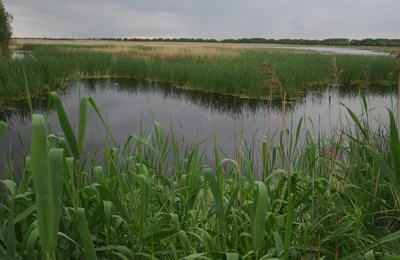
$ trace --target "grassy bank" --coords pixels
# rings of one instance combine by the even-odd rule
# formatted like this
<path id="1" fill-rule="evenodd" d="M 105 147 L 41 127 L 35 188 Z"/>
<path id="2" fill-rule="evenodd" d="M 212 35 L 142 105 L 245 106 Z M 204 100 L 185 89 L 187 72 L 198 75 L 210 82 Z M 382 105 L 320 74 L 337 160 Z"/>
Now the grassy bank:
<path id="1" fill-rule="evenodd" d="M 64 133 L 63 139 L 46 132 L 46 119 L 40 115 L 33 115 L 31 151 L 19 180 L 14 177 L 19 174 L 9 169 L 1 182 L 0 203 L 0 256 L 5 258 L 24 257 L 51 259 L 57 258 L 112 259 L 253 259 L 279 258 L 283 259 L 344 258 L 351 259 L 367 257 L 373 259 L 400 254 L 400 222 L 398 217 L 400 208 L 400 143 L 395 120 L 391 116 L 390 129 L 383 127 L 376 132 L 369 129 L 368 107 L 365 102 L 363 115 L 351 115 L 357 128 L 344 128 L 337 137 L 328 138 L 313 138 L 301 122 L 293 134 L 283 129 L 281 142 L 275 146 L 264 143 L 260 144 L 260 157 L 255 159 L 253 150 L 242 149 L 237 160 L 225 159 L 216 151 L 215 165 L 204 165 L 205 156 L 197 146 L 183 155 L 172 138 L 155 122 L 152 136 L 130 136 L 124 144 L 111 149 L 105 148 L 104 160 L 100 166 L 84 154 L 87 108 L 95 105 L 91 98 L 83 97 L 80 109 L 80 122 L 75 133 L 71 127 L 57 95 L 53 93 L 51 100 L 58 114 Z M 0 129 L 0 137 L 7 126 L 2 122 Z M 299 145 L 300 138 L 306 141 L 303 147 Z"/>
<path id="2" fill-rule="evenodd" d="M 78 77 L 131 77 L 156 80 L 189 88 L 225 94 L 255 97 L 267 97 L 272 86 L 274 94 L 279 94 L 283 91 L 287 92 L 289 96 L 293 96 L 311 87 L 320 87 L 335 83 L 346 85 L 360 82 L 367 78 L 370 83 L 382 83 L 388 85 L 394 82 L 395 76 L 395 63 L 391 58 L 366 56 L 337 55 L 334 69 L 332 56 L 315 53 L 301 53 L 288 50 L 267 50 L 233 47 L 229 48 L 217 46 L 162 46 L 125 46 L 99 45 L 23 45 L 20 49 L 28 52 L 25 58 L 20 60 L 0 58 L 0 102 L 4 105 L 22 99 L 25 95 L 25 78 L 20 75 L 25 75 L 33 97 L 41 95 L 59 87 L 68 79 Z M 272 65 L 269 73 L 262 72 L 261 65 L 267 63 Z M 271 72 L 278 80 L 278 85 L 271 82 Z"/>

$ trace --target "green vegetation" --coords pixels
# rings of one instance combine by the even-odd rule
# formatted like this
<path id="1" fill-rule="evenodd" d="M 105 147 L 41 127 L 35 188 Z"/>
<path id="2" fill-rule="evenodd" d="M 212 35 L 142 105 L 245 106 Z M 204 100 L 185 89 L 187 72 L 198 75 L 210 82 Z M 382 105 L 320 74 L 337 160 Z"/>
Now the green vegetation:
<path id="1" fill-rule="evenodd" d="M 11 27 L 12 17 L 5 9 L 4 5 L 1 0 L 0 3 L 0 56 L 3 54 L 8 54 L 9 52 L 9 46 L 11 41 L 12 35 L 12 31 Z"/>
<path id="2" fill-rule="evenodd" d="M 284 90 L 290 97 L 302 92 L 311 87 L 322 87 L 332 83 L 344 85 L 353 84 L 368 78 L 370 84 L 379 83 L 389 85 L 394 83 L 397 76 L 395 61 L 387 57 L 337 55 L 336 60 L 337 71 L 342 71 L 339 77 L 332 78 L 332 73 L 333 60 L 332 56 L 318 53 L 306 53 L 283 50 L 266 50 L 260 49 L 228 50 L 215 55 L 199 54 L 194 56 L 177 54 L 168 55 L 169 48 L 162 49 L 155 47 L 129 46 L 121 52 L 115 51 L 111 46 L 37 45 L 25 45 L 21 49 L 29 52 L 24 59 L 0 59 L 0 104 L 5 105 L 25 98 L 25 80 L 29 82 L 32 97 L 37 97 L 60 87 L 68 79 L 79 77 L 129 77 L 156 80 L 184 87 L 225 94 L 261 98 L 267 98 L 270 92 L 270 86 L 266 82 L 262 73 L 262 64 L 268 63 L 272 66 Z M 275 94 L 281 93 L 276 90 Z M 25 73 L 26 79 L 22 77 Z"/>
<path id="3" fill-rule="evenodd" d="M 112 149 L 106 148 L 101 166 L 85 155 L 85 136 L 87 109 L 91 107 L 98 111 L 92 98 L 84 97 L 81 102 L 79 125 L 75 134 L 56 93 L 51 93 L 51 106 L 55 108 L 64 133 L 64 138 L 46 132 L 46 119 L 41 115 L 33 115 L 31 152 L 21 174 L 8 168 L 0 184 L 0 258 L 87 259 L 181 259 L 263 259 L 274 258 L 287 259 L 340 258 L 395 259 L 388 257 L 400 254 L 400 142 L 394 117 L 390 111 L 390 129 L 382 128 L 376 132 L 369 128 L 368 106 L 364 99 L 362 116 L 348 110 L 356 128 L 343 128 L 339 135 L 330 139 L 312 137 L 302 120 L 293 132 L 283 128 L 281 135 L 281 142 L 275 146 L 265 143 L 260 144 L 260 158 L 255 158 L 254 147 L 240 151 L 241 157 L 236 160 L 223 159 L 216 148 L 215 163 L 212 167 L 204 165 L 205 157 L 198 145 L 184 154 L 178 150 L 173 138 L 162 130 L 159 124 L 154 123 L 154 132 L 149 136 L 130 136 L 125 143 Z M 0 122 L 0 138 L 7 126 Z M 305 140 L 304 145 L 300 145 L 300 139 Z"/>

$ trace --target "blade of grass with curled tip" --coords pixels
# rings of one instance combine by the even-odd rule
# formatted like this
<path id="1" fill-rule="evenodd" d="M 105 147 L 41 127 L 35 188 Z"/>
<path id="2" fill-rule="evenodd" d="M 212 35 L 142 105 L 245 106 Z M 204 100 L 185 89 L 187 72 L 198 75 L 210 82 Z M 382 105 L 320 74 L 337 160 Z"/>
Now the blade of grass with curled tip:
<path id="1" fill-rule="evenodd" d="M 64 134 L 67 141 L 69 147 L 75 159 L 79 159 L 80 155 L 79 149 L 75 135 L 69 121 L 61 101 L 57 93 L 53 91 L 50 95 L 50 100 L 51 104 L 55 109 L 57 113 L 59 122 Z"/>
<path id="2" fill-rule="evenodd" d="M 91 259 L 89 260 L 97 259 L 97 257 L 95 251 L 93 242 L 90 233 L 87 221 L 85 214 L 85 209 L 81 208 L 76 208 L 75 210 L 77 217 L 79 232 L 82 239 L 83 245 L 85 252 L 85 259 Z"/>
<path id="3" fill-rule="evenodd" d="M 52 187 L 52 182 L 48 172 L 48 162 L 47 139 L 45 125 L 45 120 L 43 115 L 34 115 L 32 117 L 32 129 L 31 152 L 31 165 L 32 177 L 36 195 L 36 199 L 40 240 L 40 242 L 45 259 L 51 259 L 55 257 L 55 245 L 53 237 L 53 233 L 55 225 L 54 222 L 55 218 L 54 213 L 54 207 Z"/>
<path id="4" fill-rule="evenodd" d="M 117 141 L 114 138 L 110 133 L 110 130 L 109 129 L 96 104 L 93 97 L 90 96 L 88 99 L 89 104 L 90 104 L 102 122 L 102 123 L 106 130 L 108 134 L 110 134 L 110 136 L 114 144 L 114 145 L 118 145 Z"/>
<path id="5" fill-rule="evenodd" d="M 1 121 L 0 122 L 0 141 L 4 135 L 6 131 L 8 126 L 5 122 Z"/>
<path id="6" fill-rule="evenodd" d="M 256 182 L 257 188 L 257 192 L 255 204 L 254 218 L 252 224 L 252 237 L 254 250 L 257 251 L 261 248 L 264 239 L 264 235 L 266 224 L 266 220 L 268 205 L 268 194 L 266 186 L 261 182 Z"/>

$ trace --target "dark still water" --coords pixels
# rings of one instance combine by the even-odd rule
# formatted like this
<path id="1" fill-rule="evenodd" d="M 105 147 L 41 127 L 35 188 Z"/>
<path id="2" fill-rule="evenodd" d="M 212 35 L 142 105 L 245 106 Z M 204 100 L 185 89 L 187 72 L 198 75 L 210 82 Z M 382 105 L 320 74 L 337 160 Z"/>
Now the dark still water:
<path id="1" fill-rule="evenodd" d="M 361 113 L 361 101 L 358 91 L 346 91 L 334 89 L 328 89 L 321 93 L 311 92 L 299 101 L 287 105 L 283 107 L 281 102 L 277 102 L 269 106 L 268 101 L 245 99 L 206 94 L 201 92 L 180 90 L 173 87 L 146 82 L 127 80 L 86 80 L 82 81 L 71 81 L 66 89 L 60 92 L 64 106 L 75 130 L 78 126 L 78 120 L 80 97 L 87 95 L 93 96 L 114 138 L 121 144 L 130 135 L 144 132 L 148 134 L 153 131 L 153 122 L 158 121 L 168 134 L 172 125 L 175 140 L 189 145 L 205 140 L 210 140 L 204 144 L 206 151 L 212 152 L 215 139 L 220 148 L 229 156 L 233 155 L 234 148 L 243 143 L 259 145 L 265 136 L 271 136 L 272 142 L 277 143 L 279 138 L 277 133 L 284 127 L 294 130 L 300 118 L 306 116 L 310 119 L 306 125 L 315 135 L 322 134 L 330 135 L 331 131 L 341 125 L 347 125 L 347 112 L 338 104 L 341 102 L 349 106 L 357 115 Z M 0 114 L 0 119 L 9 123 L 9 129 L 0 144 L 0 157 L 4 159 L 12 154 L 14 159 L 23 158 L 24 152 L 29 149 L 30 130 L 31 126 L 29 113 L 21 109 L 16 111 L 10 111 Z M 387 123 L 388 117 L 386 107 L 393 108 L 395 101 L 394 91 L 379 89 L 366 91 L 366 96 L 371 112 L 371 121 L 376 122 Z M 101 153 L 105 142 L 112 144 L 98 117 L 89 106 L 87 134 L 87 149 L 93 152 Z M 54 111 L 50 111 L 49 120 L 53 133 L 61 133 Z M 36 112 L 46 113 L 46 101 L 33 104 Z"/>

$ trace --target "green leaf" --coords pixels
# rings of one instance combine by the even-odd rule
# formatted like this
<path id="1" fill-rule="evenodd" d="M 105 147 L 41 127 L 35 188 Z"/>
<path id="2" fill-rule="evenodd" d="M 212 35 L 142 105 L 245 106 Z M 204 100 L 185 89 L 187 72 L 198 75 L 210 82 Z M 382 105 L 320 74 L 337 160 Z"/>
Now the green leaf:
<path id="1" fill-rule="evenodd" d="M 76 208 L 76 211 L 78 223 L 79 232 L 82 239 L 83 245 L 85 252 L 85 259 L 93 260 L 97 258 L 94 247 L 93 241 L 92 241 L 87 221 L 85 214 L 85 209 L 81 208 Z"/>
<path id="2" fill-rule="evenodd" d="M 87 109 L 89 98 L 90 97 L 83 97 L 81 100 L 80 107 L 79 120 L 79 124 L 78 143 L 79 151 L 81 152 L 84 150 L 85 144 L 86 131 L 87 123 Z"/>
<path id="3" fill-rule="evenodd" d="M 291 243 L 292 233 L 292 226 L 294 215 L 294 210 L 293 193 L 290 192 L 288 195 L 287 209 L 285 227 L 285 234 L 284 243 L 285 259 L 289 259 L 289 247 Z"/>
<path id="4" fill-rule="evenodd" d="M 209 183 L 210 188 L 214 198 L 215 206 L 216 213 L 221 233 L 224 233 L 226 229 L 226 224 L 224 212 L 223 201 L 222 190 L 221 192 L 220 187 L 211 169 L 206 169 L 204 172 L 205 175 L 208 183 Z"/>
<path id="5" fill-rule="evenodd" d="M 226 260 L 239 260 L 239 254 L 237 253 L 226 253 Z"/>
<path id="6" fill-rule="evenodd" d="M 349 108 L 345 105 L 341 103 L 339 103 L 343 106 L 344 106 L 350 115 L 350 116 L 356 125 L 359 130 L 360 130 L 363 135 L 365 139 L 365 140 L 369 140 L 368 131 L 368 130 L 364 128 L 361 122 L 356 114 Z"/>
<path id="7" fill-rule="evenodd" d="M 64 156 L 63 149 L 50 149 L 49 156 L 49 171 L 50 177 L 52 181 L 53 199 L 54 207 L 53 205 L 54 215 L 54 228 L 52 231 L 53 240 L 57 242 L 57 237 L 62 207 L 63 179 L 63 174 L 65 165 L 64 164 Z"/>
<path id="8" fill-rule="evenodd" d="M 266 219 L 269 200 L 268 202 L 268 194 L 266 186 L 261 182 L 256 182 L 257 186 L 257 194 L 255 210 L 254 215 L 254 219 L 252 225 L 252 237 L 254 249 L 256 251 L 260 249 L 262 245 L 264 238 L 265 229 L 266 225 Z"/>
<path id="9" fill-rule="evenodd" d="M 281 257 L 284 253 L 284 244 L 281 237 L 279 233 L 275 231 L 274 233 L 273 231 L 273 234 L 275 242 L 275 246 L 277 253 L 278 257 Z"/>
<path id="10" fill-rule="evenodd" d="M 48 169 L 47 139 L 45 127 L 45 120 L 43 116 L 34 114 L 32 117 L 32 128 L 31 151 L 31 165 L 32 177 L 36 195 L 36 199 L 38 219 L 38 224 L 41 247 L 44 254 L 44 258 L 50 259 L 55 257 L 55 243 L 53 235 L 55 225 L 54 206 L 52 184 Z"/>
<path id="11" fill-rule="evenodd" d="M 379 152 L 372 147 L 367 145 L 365 147 L 369 155 L 372 156 L 373 161 L 374 161 L 381 170 L 381 171 L 384 175 L 386 177 L 391 181 L 395 182 L 395 176 L 394 172 L 386 162 L 385 160 Z"/>
<path id="12" fill-rule="evenodd" d="M 79 159 L 80 155 L 79 148 L 77 143 L 76 138 L 65 111 L 61 101 L 57 93 L 53 91 L 50 95 L 52 105 L 53 105 L 57 113 L 59 122 L 65 136 L 65 138 L 72 153 L 75 158 L 75 159 Z"/>
<path id="13" fill-rule="evenodd" d="M 394 166 L 394 179 L 397 189 L 399 189 L 400 187 L 400 143 L 398 131 L 395 119 L 392 111 L 388 110 L 389 111 L 390 121 L 390 130 L 391 150 L 391 155 L 393 160 Z"/>

